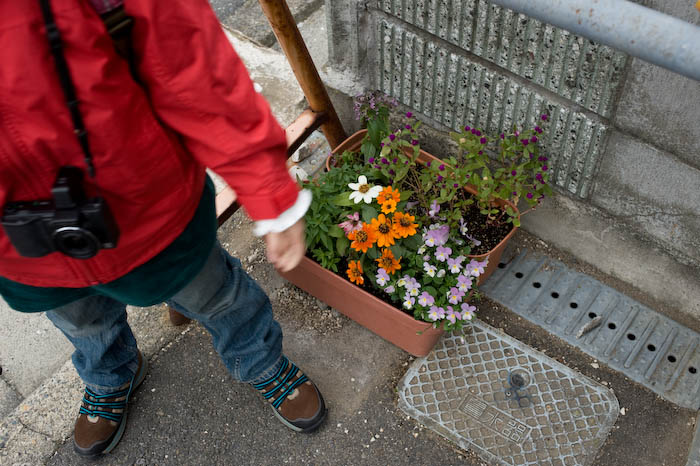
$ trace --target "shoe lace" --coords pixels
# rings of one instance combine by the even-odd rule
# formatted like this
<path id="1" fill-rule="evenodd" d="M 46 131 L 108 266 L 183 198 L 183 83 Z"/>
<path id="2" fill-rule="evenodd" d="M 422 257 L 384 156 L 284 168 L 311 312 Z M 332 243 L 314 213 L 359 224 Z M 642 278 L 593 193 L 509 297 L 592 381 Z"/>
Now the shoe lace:
<path id="1" fill-rule="evenodd" d="M 82 401 L 83 403 L 80 408 L 80 414 L 84 414 L 90 416 L 96 416 L 104 418 L 108 420 L 119 422 L 122 416 L 127 404 L 129 389 L 103 395 L 99 395 L 86 388 Z M 119 412 L 112 412 L 116 410 Z"/>
<path id="2" fill-rule="evenodd" d="M 263 382 L 252 384 L 254 388 L 260 391 L 265 399 L 270 400 L 272 404 L 275 408 L 279 408 L 286 398 L 290 394 L 300 385 L 308 380 L 305 374 L 299 370 L 297 366 L 289 361 L 284 355 L 283 357 L 282 364 L 275 375 Z M 266 391 L 274 382 L 275 386 Z"/>

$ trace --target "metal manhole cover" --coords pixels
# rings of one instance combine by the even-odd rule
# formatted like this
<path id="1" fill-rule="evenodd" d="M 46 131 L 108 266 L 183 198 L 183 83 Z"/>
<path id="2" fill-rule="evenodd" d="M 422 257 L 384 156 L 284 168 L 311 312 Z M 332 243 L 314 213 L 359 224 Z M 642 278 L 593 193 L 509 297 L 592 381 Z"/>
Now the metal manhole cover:
<path id="1" fill-rule="evenodd" d="M 618 402 L 612 391 L 482 322 L 475 321 L 471 329 L 466 327 L 463 335 L 446 335 L 429 355 L 414 362 L 399 385 L 399 407 L 410 416 L 465 449 L 472 449 L 486 460 L 502 465 L 563 466 L 588 465 L 605 440 L 619 413 Z"/>

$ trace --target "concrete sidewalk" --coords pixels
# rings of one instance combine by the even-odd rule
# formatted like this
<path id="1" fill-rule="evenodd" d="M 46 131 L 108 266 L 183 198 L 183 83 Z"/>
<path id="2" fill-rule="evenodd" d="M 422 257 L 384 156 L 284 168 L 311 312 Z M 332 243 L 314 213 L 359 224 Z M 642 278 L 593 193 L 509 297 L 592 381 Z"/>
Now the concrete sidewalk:
<path id="1" fill-rule="evenodd" d="M 151 372 L 134 398 L 124 439 L 114 452 L 95 463 L 109 465 L 231 464 L 256 465 L 297 463 L 326 465 L 447 464 L 485 465 L 489 464 L 419 425 L 396 408 L 396 386 L 413 358 L 281 279 L 265 260 L 263 243 L 252 236 L 250 223 L 240 211 L 219 230 L 220 241 L 266 289 L 285 334 L 285 352 L 313 378 L 323 392 L 330 409 L 328 421 L 318 432 L 310 435 L 294 434 L 281 425 L 251 387 L 233 382 L 212 348 L 209 337 L 197 323 L 179 328 L 169 326 L 164 306 L 129 310 L 129 319 L 145 356 L 150 360 Z M 29 464 L 69 465 L 86 463 L 72 453 L 72 429 L 83 387 L 68 358 L 70 350 L 62 336 L 53 330 L 42 315 L 23 319 L 0 307 L 0 363 L 6 368 L 0 379 L 0 465 Z M 615 372 L 493 302 L 485 300 L 479 304 L 480 318 L 571 368 L 612 388 L 624 411 L 592 465 L 685 466 L 695 427 L 696 412 L 679 408 Z M 304 107 L 303 96 L 283 56 L 270 45 L 265 19 L 251 10 L 257 2 L 226 2 L 218 12 L 224 25 L 241 27 L 228 35 L 283 125 L 289 124 Z M 324 10 L 318 1 L 289 2 L 293 9 L 303 10 L 300 27 L 320 68 L 325 64 Z M 522 231 L 515 236 L 512 246 L 539 250 L 620 290 L 620 284 Z M 317 135 L 303 151 L 313 154 L 305 166 L 311 171 L 325 151 Z M 236 10 L 252 21 L 235 24 Z M 19 347 L 17 342 L 37 342 L 35 347 Z"/>

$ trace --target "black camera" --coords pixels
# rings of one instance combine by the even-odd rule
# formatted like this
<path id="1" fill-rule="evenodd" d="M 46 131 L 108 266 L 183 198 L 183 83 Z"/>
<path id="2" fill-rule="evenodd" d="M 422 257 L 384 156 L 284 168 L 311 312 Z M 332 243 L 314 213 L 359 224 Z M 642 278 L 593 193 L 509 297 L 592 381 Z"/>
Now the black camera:
<path id="1" fill-rule="evenodd" d="M 11 202 L 4 206 L 2 224 L 12 244 L 23 257 L 42 257 L 56 250 L 75 259 L 87 259 L 96 255 L 100 249 L 116 248 L 120 230 L 105 200 L 100 197 L 87 199 L 82 185 L 83 173 L 81 169 L 69 166 L 60 168 L 56 179 L 51 191 L 53 199 L 45 200 Z"/>

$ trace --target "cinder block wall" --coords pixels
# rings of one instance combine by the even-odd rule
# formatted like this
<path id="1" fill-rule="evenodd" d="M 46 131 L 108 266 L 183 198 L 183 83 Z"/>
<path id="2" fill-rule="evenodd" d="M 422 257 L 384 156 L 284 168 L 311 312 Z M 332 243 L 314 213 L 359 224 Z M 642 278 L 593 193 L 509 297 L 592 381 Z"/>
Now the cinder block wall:
<path id="1" fill-rule="evenodd" d="M 395 97 L 434 129 L 423 136 L 422 144 L 437 156 L 450 151 L 445 132 L 468 124 L 496 133 L 513 125 L 532 127 L 544 111 L 551 117 L 543 144 L 549 158 L 556 195 L 542 208 L 524 218 L 524 228 L 654 297 L 662 309 L 697 328 L 700 314 L 700 83 L 628 56 L 619 51 L 482 0 L 327 0 L 330 63 L 335 73 L 341 73 L 366 89 L 378 89 Z M 699 25 L 700 15 L 689 2 L 654 0 L 648 6 Z"/>

